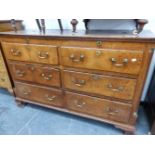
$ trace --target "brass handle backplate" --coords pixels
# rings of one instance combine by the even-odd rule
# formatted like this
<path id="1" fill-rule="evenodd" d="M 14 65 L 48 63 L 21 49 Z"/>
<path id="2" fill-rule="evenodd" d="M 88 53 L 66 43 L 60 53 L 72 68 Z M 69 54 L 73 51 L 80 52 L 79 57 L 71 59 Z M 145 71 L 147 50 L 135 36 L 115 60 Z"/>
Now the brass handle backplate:
<path id="1" fill-rule="evenodd" d="M 108 85 L 107 83 L 107 88 L 108 88 L 113 91 L 116 92 L 120 92 L 124 90 L 124 87 L 120 86 L 116 88 L 115 89 L 111 83 L 109 83 Z"/>
<path id="2" fill-rule="evenodd" d="M 72 61 L 73 62 L 80 62 L 84 61 L 85 56 L 83 55 L 85 54 L 80 54 L 80 57 L 79 58 L 75 58 L 77 57 L 73 54 L 72 53 L 69 57 Z"/>
<path id="3" fill-rule="evenodd" d="M 49 56 L 48 52 L 38 52 L 38 57 L 41 59 L 47 59 Z"/>
<path id="4" fill-rule="evenodd" d="M 73 85 L 75 85 L 79 87 L 81 87 L 85 85 L 86 83 L 86 81 L 84 80 L 75 79 L 71 81 L 75 84 Z"/>
<path id="5" fill-rule="evenodd" d="M 115 67 L 124 67 L 127 63 L 128 65 L 128 59 L 126 58 L 123 59 L 122 63 L 117 63 L 117 59 L 115 58 L 110 58 L 110 60 Z"/>
<path id="6" fill-rule="evenodd" d="M 19 50 L 11 49 L 10 51 L 13 56 L 21 56 L 21 52 Z"/>
<path id="7" fill-rule="evenodd" d="M 106 113 L 109 115 L 117 115 L 119 112 L 119 110 L 113 110 L 112 108 L 108 107 L 106 109 Z"/>
<path id="8" fill-rule="evenodd" d="M 51 80 L 53 76 L 51 75 L 46 76 L 43 72 L 41 75 L 43 78 L 43 79 L 47 80 Z"/>
<path id="9" fill-rule="evenodd" d="M 74 100 L 74 103 L 77 107 L 82 108 L 86 103 L 87 102 L 76 100 Z"/>
<path id="10" fill-rule="evenodd" d="M 47 94 L 46 93 L 45 97 L 48 101 L 52 101 L 57 97 L 53 95 L 54 96 L 51 96 Z"/>
<path id="11" fill-rule="evenodd" d="M 16 72 L 17 76 L 22 77 L 25 75 L 25 72 L 20 70 L 16 70 Z"/>

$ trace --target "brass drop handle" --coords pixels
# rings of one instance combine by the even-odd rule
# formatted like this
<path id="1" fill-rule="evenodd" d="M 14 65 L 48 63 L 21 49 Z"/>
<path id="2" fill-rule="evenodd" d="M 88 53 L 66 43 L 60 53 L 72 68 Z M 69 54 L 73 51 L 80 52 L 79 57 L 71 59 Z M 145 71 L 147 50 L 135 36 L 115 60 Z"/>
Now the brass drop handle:
<path id="1" fill-rule="evenodd" d="M 28 91 L 24 90 L 23 93 L 24 95 L 28 95 L 32 93 L 31 92 L 29 89 Z"/>
<path id="2" fill-rule="evenodd" d="M 71 81 L 75 84 L 73 85 L 75 85 L 79 87 L 81 87 L 85 85 L 86 83 L 86 81 L 84 80 L 75 79 Z"/>
<path id="3" fill-rule="evenodd" d="M 114 66 L 118 67 L 122 67 L 126 65 L 127 63 L 128 65 L 128 59 L 126 58 L 123 59 L 122 63 L 117 63 L 117 59 L 115 58 L 110 58 L 110 60 Z"/>
<path id="4" fill-rule="evenodd" d="M 47 59 L 49 56 L 48 52 L 38 52 L 38 57 L 41 59 Z"/>
<path id="5" fill-rule="evenodd" d="M 108 107 L 106 109 L 106 113 L 109 115 L 115 115 L 119 113 L 119 110 L 113 110 L 112 108 Z"/>
<path id="6" fill-rule="evenodd" d="M 10 51 L 13 56 L 21 56 L 21 52 L 19 50 L 11 49 Z"/>
<path id="7" fill-rule="evenodd" d="M 16 70 L 16 74 L 20 77 L 23 77 L 25 74 L 25 72 L 20 70 Z"/>
<path id="8" fill-rule="evenodd" d="M 87 102 L 76 100 L 74 100 L 74 103 L 77 107 L 82 108 L 86 103 Z"/>
<path id="9" fill-rule="evenodd" d="M 54 96 L 50 96 L 47 94 L 46 93 L 45 97 L 48 101 L 52 101 L 57 97 L 53 95 Z"/>
<path id="10" fill-rule="evenodd" d="M 108 85 L 107 83 L 107 88 L 108 88 L 113 91 L 116 92 L 120 92 L 124 90 L 125 89 L 121 86 L 120 86 L 116 88 L 115 89 L 111 83 L 109 83 Z"/>
<path id="11" fill-rule="evenodd" d="M 41 75 L 45 80 L 51 80 L 53 76 L 51 75 L 46 76 L 43 72 Z"/>
<path id="12" fill-rule="evenodd" d="M 76 57 L 74 54 L 72 54 L 68 57 L 73 61 L 71 62 L 82 62 L 84 60 L 85 56 L 82 54 L 81 53 L 79 59 L 77 58 Z"/>

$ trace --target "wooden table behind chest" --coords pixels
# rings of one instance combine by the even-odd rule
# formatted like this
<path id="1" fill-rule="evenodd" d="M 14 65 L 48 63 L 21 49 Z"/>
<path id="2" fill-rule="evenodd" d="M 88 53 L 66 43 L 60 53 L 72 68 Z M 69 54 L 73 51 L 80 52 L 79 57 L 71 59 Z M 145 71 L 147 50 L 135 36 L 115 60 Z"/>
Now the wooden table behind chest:
<path id="1" fill-rule="evenodd" d="M 38 37 L 24 36 L 16 36 L 12 35 L 11 38 L 4 35 L 1 39 L 2 48 L 13 80 L 15 93 L 17 101 L 29 102 L 35 104 L 78 115 L 110 123 L 126 131 L 133 132 L 135 129 L 135 125 L 139 103 L 146 75 L 149 65 L 152 53 L 152 44 L 148 43 L 129 40 L 124 41 L 116 38 L 112 40 L 92 37 L 91 38 L 67 37 L 46 37 L 42 35 Z"/>

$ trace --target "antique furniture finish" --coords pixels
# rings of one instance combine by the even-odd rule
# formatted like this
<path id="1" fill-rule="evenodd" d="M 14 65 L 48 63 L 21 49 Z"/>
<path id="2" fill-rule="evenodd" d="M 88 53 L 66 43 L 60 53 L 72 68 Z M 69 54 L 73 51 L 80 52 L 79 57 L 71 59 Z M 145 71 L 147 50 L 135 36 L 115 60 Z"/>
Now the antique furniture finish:
<path id="1" fill-rule="evenodd" d="M 12 94 L 13 92 L 10 79 L 8 74 L 4 59 L 3 60 L 3 56 L 0 49 L 0 87 L 5 88 Z M 11 20 L 0 20 L 0 32 L 7 31 L 11 31 L 15 29 L 12 27 Z M 17 30 L 21 30 L 23 29 L 22 20 L 15 20 L 16 31 Z"/>
<path id="2" fill-rule="evenodd" d="M 57 110 L 93 119 L 112 124 L 117 127 L 127 132 L 134 132 L 139 104 L 145 80 L 153 51 L 152 49 L 155 48 L 155 36 L 150 31 L 141 33 L 135 36 L 130 32 L 125 33 L 121 31 L 113 31 L 109 34 L 104 31 L 96 31 L 92 33 L 91 32 L 79 31 L 74 32 L 65 30 L 62 32 L 59 30 L 46 31 L 45 34 L 38 31 L 21 31 L 17 33 L 13 32 L 8 32 L 0 33 L 0 38 L 2 49 L 4 55 L 13 81 L 15 96 L 18 103 L 26 102 L 51 108 Z"/>

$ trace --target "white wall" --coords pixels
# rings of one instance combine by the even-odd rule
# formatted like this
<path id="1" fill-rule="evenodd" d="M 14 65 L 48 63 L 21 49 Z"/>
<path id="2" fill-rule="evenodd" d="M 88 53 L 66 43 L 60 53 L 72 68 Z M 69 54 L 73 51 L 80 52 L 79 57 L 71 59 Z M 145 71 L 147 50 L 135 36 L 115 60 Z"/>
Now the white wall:
<path id="1" fill-rule="evenodd" d="M 91 27 L 91 29 L 98 29 L 96 28 L 105 29 L 134 29 L 135 27 L 134 21 L 129 19 L 124 21 L 124 20 L 119 19 L 119 23 L 117 19 L 112 20 L 108 20 L 104 19 L 105 20 L 101 21 L 97 24 L 96 24 L 95 20 L 92 20 L 92 22 L 94 26 Z M 148 88 L 153 71 L 153 70 L 155 66 L 155 53 L 152 59 L 149 71 L 145 85 L 142 96 L 141 100 L 144 101 Z M 59 29 L 59 25 L 58 24 L 57 19 L 46 19 L 46 28 L 49 29 Z M 31 20 L 26 20 L 25 19 L 24 24 L 26 28 L 27 29 L 38 29 L 38 28 L 34 19 L 29 19 Z M 149 22 L 145 27 L 145 30 L 150 30 L 155 33 L 155 19 L 149 19 L 148 18 Z M 71 19 L 64 19 L 63 21 L 62 19 L 63 28 L 66 29 L 71 29 L 72 27 L 70 23 Z M 77 29 L 85 29 L 84 24 L 82 20 L 83 19 L 78 19 L 79 22 L 77 26 Z"/>

